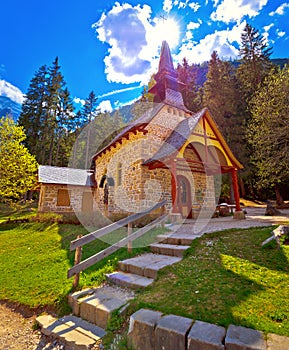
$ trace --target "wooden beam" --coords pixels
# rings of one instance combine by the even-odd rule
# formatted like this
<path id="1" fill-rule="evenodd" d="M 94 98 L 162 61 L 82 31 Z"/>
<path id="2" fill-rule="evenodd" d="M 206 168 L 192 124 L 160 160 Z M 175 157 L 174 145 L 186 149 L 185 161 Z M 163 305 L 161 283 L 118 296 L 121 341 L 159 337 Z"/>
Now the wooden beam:
<path id="1" fill-rule="evenodd" d="M 70 247 L 70 251 L 72 251 L 78 247 L 89 243 L 93 241 L 97 238 L 99 238 L 105 235 L 106 234 L 113 232 L 113 231 L 122 227 L 140 218 L 161 207 L 166 204 L 166 200 L 163 201 L 159 203 L 158 203 L 152 207 L 142 212 L 134 214 L 118 221 L 100 229 L 96 231 L 90 233 L 78 239 L 71 241 Z"/>
<path id="2" fill-rule="evenodd" d="M 90 257 L 69 269 L 67 276 L 69 278 L 78 273 L 79 273 L 89 267 L 118 250 L 120 248 L 126 246 L 129 241 L 133 241 L 141 236 L 159 224 L 166 219 L 168 215 L 167 214 L 158 218 L 151 223 L 131 234 L 131 235 L 124 238 L 118 242 L 98 253 Z"/>
<path id="3" fill-rule="evenodd" d="M 233 185 L 234 197 L 235 197 L 236 211 L 241 211 L 240 202 L 240 198 L 239 193 L 238 182 L 237 171 L 234 167 L 231 172 Z"/>

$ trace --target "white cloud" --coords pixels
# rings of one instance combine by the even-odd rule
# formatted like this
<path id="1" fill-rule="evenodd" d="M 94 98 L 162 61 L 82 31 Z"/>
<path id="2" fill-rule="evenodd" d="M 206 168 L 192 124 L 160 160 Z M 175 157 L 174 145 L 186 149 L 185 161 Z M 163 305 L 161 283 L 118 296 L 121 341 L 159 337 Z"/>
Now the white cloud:
<path id="1" fill-rule="evenodd" d="M 20 89 L 8 82 L 4 80 L 0 80 L 0 96 L 5 96 L 9 98 L 13 101 L 17 103 L 22 104 L 24 100 L 24 95 Z"/>
<path id="2" fill-rule="evenodd" d="M 74 97 L 73 101 L 75 104 L 79 104 L 83 106 L 84 106 L 85 102 L 85 100 L 77 97 Z"/>
<path id="3" fill-rule="evenodd" d="M 113 109 L 111 103 L 111 101 L 109 100 L 105 100 L 99 103 L 101 104 L 98 105 L 98 109 L 99 109 L 101 113 L 107 112 L 111 112 Z"/>
<path id="4" fill-rule="evenodd" d="M 163 5 L 163 10 L 168 13 L 172 10 L 173 5 L 172 0 L 164 0 Z"/>
<path id="5" fill-rule="evenodd" d="M 137 82 L 146 83 L 148 82 L 153 72 L 157 70 L 160 47 L 163 40 L 167 40 L 172 49 L 179 41 L 179 32 L 178 23 L 172 18 L 168 18 L 164 20 L 159 17 L 151 18 L 151 8 L 147 5 L 141 6 L 139 5 L 135 6 L 125 3 L 121 5 L 116 2 L 112 9 L 106 13 L 103 13 L 99 21 L 93 25 L 100 41 L 108 43 L 110 46 L 104 59 L 106 77 L 109 82 L 119 82 L 128 84 Z"/>
<path id="6" fill-rule="evenodd" d="M 277 30 L 276 32 L 278 36 L 278 37 L 282 37 L 286 35 L 286 32 L 284 31 Z"/>
<path id="7" fill-rule="evenodd" d="M 143 86 L 142 84 L 137 85 L 139 86 L 135 86 L 122 89 L 110 91 L 111 92 L 105 93 L 103 94 L 98 96 L 98 98 L 101 98 L 114 95 L 117 94 L 129 91 L 136 90 Z"/>
<path id="8" fill-rule="evenodd" d="M 273 16 L 277 14 L 278 15 L 284 15 L 286 8 L 289 8 L 289 3 L 284 3 L 280 5 L 276 10 L 269 13 L 270 16 Z"/>
<path id="9" fill-rule="evenodd" d="M 173 7 L 177 7 L 179 9 L 184 9 L 188 6 L 195 12 L 197 12 L 200 7 L 200 4 L 196 2 L 192 1 L 193 2 L 189 2 L 190 0 L 181 1 L 179 0 L 173 0 L 175 1 L 169 0 L 164 0 L 163 3 L 163 10 L 168 13 L 170 13 Z"/>
<path id="10" fill-rule="evenodd" d="M 264 26 L 264 30 L 267 32 L 275 25 L 272 23 L 266 26 Z"/>
<path id="11" fill-rule="evenodd" d="M 133 7 L 129 4 L 125 3 L 121 5 L 119 3 L 115 3 L 114 7 L 106 14 L 103 13 L 99 21 L 93 25 L 98 35 L 99 40 L 108 43 L 110 46 L 108 53 L 104 60 L 105 64 L 105 72 L 107 76 L 107 80 L 113 82 L 131 83 L 141 81 L 147 81 L 151 73 L 151 57 L 157 54 L 157 48 L 153 42 L 154 48 L 147 38 L 148 32 L 152 31 L 153 25 L 151 18 L 151 8 L 146 5 L 142 7 L 139 5 Z"/>
<path id="12" fill-rule="evenodd" d="M 191 4 L 190 2 L 188 6 L 195 12 L 197 12 L 200 7 L 200 4 L 196 2 L 192 2 Z"/>
<path id="13" fill-rule="evenodd" d="M 193 30 L 199 28 L 202 22 L 200 19 L 199 22 L 189 22 L 187 25 L 187 30 Z"/>
<path id="14" fill-rule="evenodd" d="M 274 26 L 274 23 L 272 23 L 268 25 L 263 27 L 264 31 L 265 31 L 262 35 L 268 45 L 269 43 L 269 33 L 270 29 Z"/>
<path id="15" fill-rule="evenodd" d="M 262 8 L 267 4 L 268 0 L 233 0 L 235 1 L 229 0 L 224 0 L 219 4 L 218 4 L 216 9 L 211 15 L 211 19 L 215 21 L 221 21 L 226 23 L 233 22 L 239 22 L 246 16 L 253 17 L 257 16 Z"/>
<path id="16" fill-rule="evenodd" d="M 241 34 L 245 25 L 245 21 L 239 25 L 235 26 L 230 30 L 217 31 L 204 37 L 199 43 L 188 42 L 183 44 L 180 50 L 180 52 L 176 57 L 179 62 L 185 57 L 190 63 L 201 63 L 205 61 L 209 61 L 211 57 L 212 51 L 217 51 L 220 58 L 223 59 L 235 59 L 238 55 L 238 49 L 240 42 Z"/>

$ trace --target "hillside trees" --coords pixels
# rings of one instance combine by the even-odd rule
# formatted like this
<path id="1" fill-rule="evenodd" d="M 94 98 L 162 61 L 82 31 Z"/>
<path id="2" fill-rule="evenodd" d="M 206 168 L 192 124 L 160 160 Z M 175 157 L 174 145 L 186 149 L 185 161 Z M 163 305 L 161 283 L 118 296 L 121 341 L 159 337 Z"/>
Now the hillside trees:
<path id="1" fill-rule="evenodd" d="M 198 87 L 196 83 L 196 72 L 194 64 L 190 66 L 186 58 L 183 58 L 182 64 L 179 64 L 177 68 L 178 78 L 183 84 L 184 82 L 184 87 L 182 91 L 182 94 L 185 106 L 190 110 L 196 112 L 200 109 L 200 101 L 198 91 Z"/>
<path id="2" fill-rule="evenodd" d="M 66 165 L 69 157 L 69 137 L 75 127 L 72 101 L 63 76 L 60 71 L 58 59 L 57 57 L 49 67 L 45 65 L 40 67 L 31 81 L 22 107 L 22 111 L 18 123 L 24 127 L 27 137 L 25 143 L 32 154 L 36 156 L 37 161 L 41 164 L 52 165 Z"/>
<path id="3" fill-rule="evenodd" d="M 217 124 L 233 152 L 241 162 L 244 161 L 242 150 L 240 147 L 244 140 L 245 134 L 244 125 L 242 119 L 238 113 L 239 93 L 237 85 L 234 66 L 230 62 L 220 60 L 216 51 L 214 51 L 209 62 L 207 78 L 203 88 L 203 106 L 209 109 L 217 123 Z"/>
<path id="4" fill-rule="evenodd" d="M 18 201 L 27 191 L 32 189 L 37 183 L 36 175 L 37 171 L 37 163 L 34 157 L 29 152 L 27 148 L 22 144 L 25 139 L 23 128 L 15 124 L 11 118 L 7 117 L 0 118 L 0 160 L 1 158 L 0 167 L 0 200 L 10 203 L 14 201 Z"/>
<path id="5" fill-rule="evenodd" d="M 282 204 L 282 198 L 279 191 L 281 185 L 289 182 L 289 116 L 288 112 L 289 100 L 289 66 L 286 66 L 282 69 L 273 69 L 265 80 L 262 87 L 255 95 L 251 103 L 252 120 L 250 126 L 248 136 L 253 149 L 252 160 L 257 168 L 258 184 L 261 189 L 267 188 L 271 186 L 275 188 L 278 204 Z"/>
<path id="6" fill-rule="evenodd" d="M 124 126 L 123 119 L 120 115 L 119 110 L 112 113 L 106 112 L 100 112 L 98 107 L 97 98 L 94 92 L 92 90 L 84 103 L 82 110 L 78 112 L 77 116 L 78 126 L 75 133 L 76 136 L 70 161 L 70 165 L 74 167 L 88 169 L 91 167 L 91 157 L 100 149 L 109 143 L 117 132 Z"/>
<path id="7" fill-rule="evenodd" d="M 240 64 L 237 70 L 237 75 L 243 106 L 243 110 L 240 111 L 249 119 L 250 115 L 249 102 L 252 97 L 272 67 L 270 57 L 272 50 L 268 45 L 265 38 L 260 35 L 258 31 L 249 24 L 247 23 L 241 36 L 241 44 L 239 52 L 240 58 Z"/>
<path id="8" fill-rule="evenodd" d="M 238 114 L 242 117 L 245 127 L 245 133 L 247 134 L 251 118 L 250 102 L 254 95 L 261 87 L 264 80 L 269 73 L 272 66 L 270 59 L 271 49 L 268 45 L 265 38 L 254 28 L 249 24 L 247 23 L 241 36 L 241 45 L 239 50 L 240 60 L 240 65 L 238 66 L 236 74 L 238 83 L 239 97 Z M 246 188 L 246 193 L 255 196 L 256 180 L 256 172 L 255 165 L 250 160 L 252 152 L 251 145 L 245 136 L 242 146 L 243 160 L 243 164 L 245 168 L 242 179 L 244 181 L 243 192 Z"/>

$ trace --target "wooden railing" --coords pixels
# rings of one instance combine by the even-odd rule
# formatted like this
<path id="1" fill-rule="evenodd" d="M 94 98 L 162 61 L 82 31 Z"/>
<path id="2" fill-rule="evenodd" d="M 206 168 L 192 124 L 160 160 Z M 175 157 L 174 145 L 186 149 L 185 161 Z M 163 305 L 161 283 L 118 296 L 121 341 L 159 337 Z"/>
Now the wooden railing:
<path id="1" fill-rule="evenodd" d="M 128 236 L 122 239 L 116 243 L 81 262 L 77 262 L 73 267 L 69 269 L 67 274 L 68 278 L 78 274 L 82 271 L 86 269 L 116 251 L 120 248 L 128 244 L 128 249 L 131 249 L 131 242 L 140 237 L 150 230 L 156 226 L 160 224 L 167 218 L 167 214 L 162 215 L 147 225 L 143 227 L 132 233 L 132 223 L 137 220 L 153 212 L 153 211 L 162 207 L 166 204 L 166 200 L 165 200 L 142 212 L 134 214 L 109 225 L 82 237 L 72 241 L 70 247 L 71 251 L 78 249 L 96 239 L 100 238 L 105 235 L 110 233 L 124 226 L 128 225 Z M 77 251 L 75 255 L 78 255 Z"/>

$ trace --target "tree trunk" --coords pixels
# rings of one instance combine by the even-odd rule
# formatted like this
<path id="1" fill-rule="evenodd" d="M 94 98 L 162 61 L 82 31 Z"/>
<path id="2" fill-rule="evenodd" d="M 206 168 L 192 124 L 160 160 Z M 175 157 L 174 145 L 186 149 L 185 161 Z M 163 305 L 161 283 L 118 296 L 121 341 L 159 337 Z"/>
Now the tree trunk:
<path id="1" fill-rule="evenodd" d="M 278 185 L 275 185 L 276 202 L 276 204 L 279 206 L 284 205 L 284 201 L 283 198 L 280 193 Z"/>

